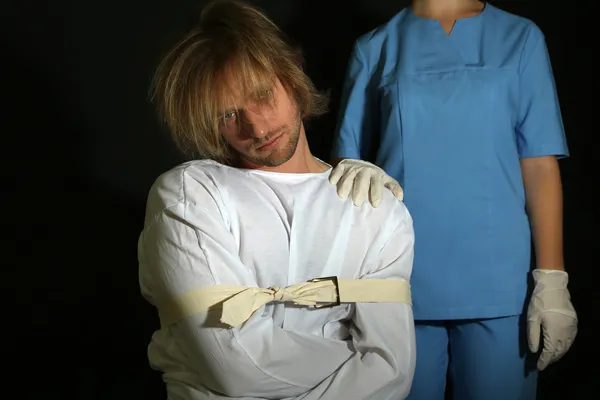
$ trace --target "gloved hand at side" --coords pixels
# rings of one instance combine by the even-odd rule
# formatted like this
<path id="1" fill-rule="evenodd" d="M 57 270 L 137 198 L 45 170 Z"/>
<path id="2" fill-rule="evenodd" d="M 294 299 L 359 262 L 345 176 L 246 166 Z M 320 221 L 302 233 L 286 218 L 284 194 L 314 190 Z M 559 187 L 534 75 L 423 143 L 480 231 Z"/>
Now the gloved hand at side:
<path id="1" fill-rule="evenodd" d="M 543 370 L 550 364 L 559 360 L 570 348 L 578 332 L 578 320 L 576 312 L 570 300 L 570 294 L 567 288 L 568 280 L 568 275 L 565 271 L 536 269 L 532 272 L 535 285 L 528 309 L 528 339 L 530 351 L 536 354 L 540 347 L 540 336 L 543 337 L 542 350 L 537 363 L 538 370 Z"/>

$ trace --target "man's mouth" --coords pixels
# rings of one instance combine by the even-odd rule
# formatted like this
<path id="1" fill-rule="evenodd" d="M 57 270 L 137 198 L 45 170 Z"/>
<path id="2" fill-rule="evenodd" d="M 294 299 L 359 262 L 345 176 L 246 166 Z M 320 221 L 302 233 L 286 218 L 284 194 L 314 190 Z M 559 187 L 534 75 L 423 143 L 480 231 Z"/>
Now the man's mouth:
<path id="1" fill-rule="evenodd" d="M 260 147 L 256 149 L 259 151 L 263 151 L 271 149 L 277 145 L 283 135 L 283 133 L 281 133 L 271 140 Z"/>

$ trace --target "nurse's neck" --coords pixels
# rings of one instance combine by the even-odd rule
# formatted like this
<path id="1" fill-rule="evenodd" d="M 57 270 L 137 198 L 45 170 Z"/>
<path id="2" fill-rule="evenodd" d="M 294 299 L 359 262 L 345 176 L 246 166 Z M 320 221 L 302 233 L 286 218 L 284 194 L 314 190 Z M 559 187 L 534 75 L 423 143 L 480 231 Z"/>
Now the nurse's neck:
<path id="1" fill-rule="evenodd" d="M 477 0 L 413 0 L 411 8 L 416 15 L 424 18 L 428 18 L 440 20 L 453 20 L 471 17 L 481 12 L 485 5 L 483 1 Z"/>

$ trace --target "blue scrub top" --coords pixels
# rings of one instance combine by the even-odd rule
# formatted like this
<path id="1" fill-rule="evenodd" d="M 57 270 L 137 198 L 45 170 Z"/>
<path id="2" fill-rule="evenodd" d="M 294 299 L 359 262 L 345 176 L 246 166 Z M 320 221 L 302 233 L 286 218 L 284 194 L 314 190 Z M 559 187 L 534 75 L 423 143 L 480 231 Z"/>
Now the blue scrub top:
<path id="1" fill-rule="evenodd" d="M 412 284 L 415 319 L 422 320 L 489 318 L 521 314 L 524 307 L 530 263 L 531 238 L 520 166 L 520 158 L 554 155 L 564 158 L 568 152 L 552 71 L 543 34 L 533 22 L 487 4 L 479 15 L 457 21 L 449 36 L 437 21 L 418 17 L 409 9 L 403 10 L 386 24 L 359 38 L 353 51 L 341 103 L 341 116 L 333 152 L 334 157 L 371 159 L 399 181 L 405 190 L 405 202 L 414 219 L 416 242 Z"/>

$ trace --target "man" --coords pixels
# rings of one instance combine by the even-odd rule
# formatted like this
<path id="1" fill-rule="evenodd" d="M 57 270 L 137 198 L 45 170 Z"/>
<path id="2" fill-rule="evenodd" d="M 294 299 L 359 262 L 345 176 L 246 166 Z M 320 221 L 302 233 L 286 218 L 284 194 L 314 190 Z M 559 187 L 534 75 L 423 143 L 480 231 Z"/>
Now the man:
<path id="1" fill-rule="evenodd" d="M 325 102 L 300 68 L 293 51 L 275 25 L 255 8 L 235 1 L 217 1 L 204 8 L 199 24 L 166 57 L 156 73 L 155 98 L 160 113 L 182 151 L 202 156 L 208 160 L 187 162 L 160 176 L 149 193 L 144 229 L 139 240 L 140 283 L 144 297 L 158 309 L 161 327 L 153 336 L 148 353 L 152 367 L 162 372 L 170 399 L 374 399 L 381 400 L 405 398 L 411 386 L 415 361 L 414 329 L 409 284 L 412 267 L 414 238 L 412 220 L 405 206 L 380 186 L 380 207 L 357 207 L 350 201 L 341 200 L 328 179 L 332 168 L 311 155 L 301 119 L 325 112 Z"/>

